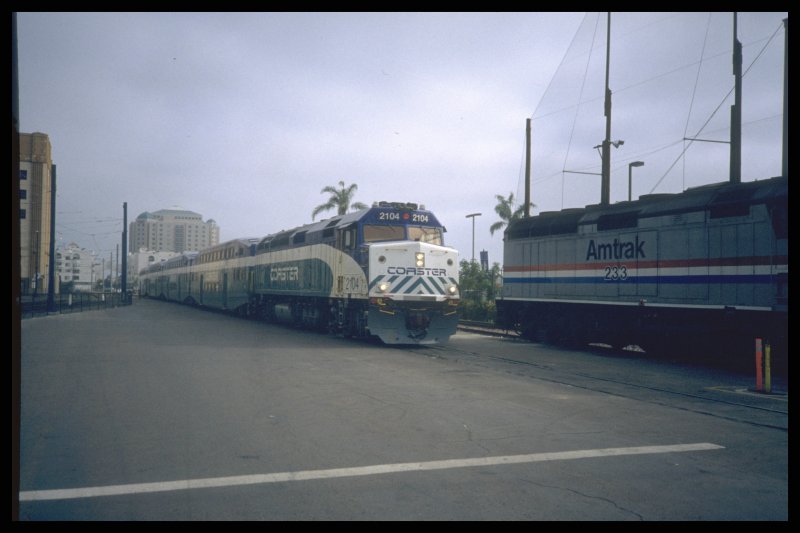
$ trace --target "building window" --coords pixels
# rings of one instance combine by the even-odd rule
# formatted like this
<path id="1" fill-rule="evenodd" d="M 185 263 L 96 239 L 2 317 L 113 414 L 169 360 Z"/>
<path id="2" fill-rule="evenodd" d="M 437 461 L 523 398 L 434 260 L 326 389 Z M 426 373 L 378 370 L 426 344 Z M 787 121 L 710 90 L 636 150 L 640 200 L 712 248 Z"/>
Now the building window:
<path id="1" fill-rule="evenodd" d="M 22 168 L 19 172 L 19 179 L 22 180 L 26 180 L 27 178 L 27 170 L 22 170 Z"/>
<path id="2" fill-rule="evenodd" d="M 27 197 L 27 190 L 23 189 L 20 189 L 19 192 L 19 198 L 22 199 L 26 199 Z"/>
<path id="3" fill-rule="evenodd" d="M 26 219 L 26 210 L 24 209 L 20 209 L 20 219 Z"/>

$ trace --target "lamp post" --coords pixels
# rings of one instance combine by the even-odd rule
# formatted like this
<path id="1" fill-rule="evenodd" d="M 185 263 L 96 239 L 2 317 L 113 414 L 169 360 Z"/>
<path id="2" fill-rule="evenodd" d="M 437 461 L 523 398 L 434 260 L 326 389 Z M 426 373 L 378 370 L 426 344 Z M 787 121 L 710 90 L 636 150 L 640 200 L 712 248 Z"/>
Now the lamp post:
<path id="1" fill-rule="evenodd" d="M 35 266 L 34 270 L 33 295 L 34 301 L 36 298 L 38 290 L 39 270 L 39 255 L 40 239 L 39 230 L 35 230 Z"/>
<path id="2" fill-rule="evenodd" d="M 466 218 L 472 218 L 472 257 L 471 259 L 474 263 L 475 253 L 475 217 L 483 215 L 480 213 L 474 213 L 466 215 Z"/>
<path id="3" fill-rule="evenodd" d="M 632 167 L 639 167 L 644 166 L 644 161 L 635 161 L 630 163 L 629 162 L 628 183 L 628 201 L 632 201 Z"/>

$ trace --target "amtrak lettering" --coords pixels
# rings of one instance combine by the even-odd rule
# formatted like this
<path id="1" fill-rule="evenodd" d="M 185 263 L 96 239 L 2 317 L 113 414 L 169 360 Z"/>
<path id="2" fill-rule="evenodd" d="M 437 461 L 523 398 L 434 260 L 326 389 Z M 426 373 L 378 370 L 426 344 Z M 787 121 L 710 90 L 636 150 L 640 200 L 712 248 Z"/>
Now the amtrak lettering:
<path id="1" fill-rule="evenodd" d="M 643 248 L 646 241 L 640 241 L 638 234 L 634 241 L 622 242 L 615 238 L 613 243 L 608 243 L 596 244 L 592 238 L 589 242 L 585 261 L 594 260 L 627 259 L 632 259 L 645 258 L 646 256 Z"/>
<path id="2" fill-rule="evenodd" d="M 387 272 L 390 274 L 402 275 L 403 274 L 407 275 L 430 276 L 446 276 L 447 272 L 446 269 L 429 268 L 403 267 L 388 267 Z"/>

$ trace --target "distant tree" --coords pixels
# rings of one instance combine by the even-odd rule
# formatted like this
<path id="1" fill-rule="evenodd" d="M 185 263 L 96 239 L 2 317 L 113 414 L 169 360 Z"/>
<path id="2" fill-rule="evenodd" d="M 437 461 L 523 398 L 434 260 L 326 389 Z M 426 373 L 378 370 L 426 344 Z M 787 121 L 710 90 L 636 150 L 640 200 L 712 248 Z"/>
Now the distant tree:
<path id="1" fill-rule="evenodd" d="M 349 209 L 358 210 L 367 208 L 368 206 L 360 202 L 351 203 L 357 189 L 357 185 L 353 184 L 347 187 L 343 181 L 338 182 L 340 188 L 338 189 L 333 186 L 326 186 L 321 190 L 321 194 L 328 193 L 331 195 L 327 202 L 316 207 L 312 212 L 312 221 L 320 212 L 336 209 L 338 215 L 343 215 L 347 213 Z"/>
<path id="2" fill-rule="evenodd" d="M 497 284 L 501 277 L 499 264 L 495 262 L 490 270 L 483 270 L 477 262 L 473 261 L 462 260 L 460 263 L 459 284 L 461 299 L 459 306 L 461 318 L 471 320 L 484 320 L 493 321 L 496 313 L 495 300 L 497 293 Z"/>
<path id="3" fill-rule="evenodd" d="M 500 195 L 495 195 L 498 202 L 495 207 L 495 211 L 501 219 L 490 226 L 490 232 L 492 235 L 497 231 L 508 225 L 512 221 L 520 218 L 524 215 L 525 209 L 524 205 L 514 208 L 515 201 L 513 193 L 509 193 L 508 199 Z M 531 208 L 535 207 L 535 204 L 531 203 Z"/>

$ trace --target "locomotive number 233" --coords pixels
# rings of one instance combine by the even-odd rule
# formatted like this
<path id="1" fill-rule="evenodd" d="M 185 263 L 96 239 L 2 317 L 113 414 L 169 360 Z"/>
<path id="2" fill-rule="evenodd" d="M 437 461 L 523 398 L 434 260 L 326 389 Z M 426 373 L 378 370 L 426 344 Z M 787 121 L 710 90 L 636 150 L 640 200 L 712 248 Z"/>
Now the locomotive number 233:
<path id="1" fill-rule="evenodd" d="M 604 269 L 605 273 L 604 278 L 605 281 L 625 281 L 628 277 L 627 267 L 624 265 L 611 265 L 609 266 L 605 266 Z"/>

